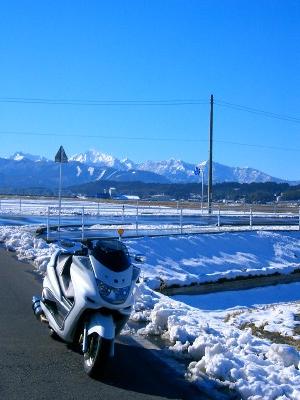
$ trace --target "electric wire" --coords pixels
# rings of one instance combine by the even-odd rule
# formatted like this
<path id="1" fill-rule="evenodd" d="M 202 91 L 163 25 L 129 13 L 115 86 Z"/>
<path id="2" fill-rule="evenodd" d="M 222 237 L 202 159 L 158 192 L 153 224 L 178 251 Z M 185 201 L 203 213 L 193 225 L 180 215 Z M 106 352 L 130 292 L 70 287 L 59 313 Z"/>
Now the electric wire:
<path id="1" fill-rule="evenodd" d="M 24 98 L 2 97 L 0 99 L 0 103 L 10 103 L 31 104 L 54 105 L 62 105 L 85 106 L 173 106 L 196 105 L 209 104 L 208 100 L 200 99 L 170 99 L 148 100 L 95 100 L 73 99 L 57 99 L 35 98 Z"/>
<path id="2" fill-rule="evenodd" d="M 260 115 L 276 119 L 279 119 L 291 122 L 300 123 L 300 118 L 295 117 L 276 113 L 262 110 L 255 108 L 236 104 L 227 102 L 220 100 L 215 100 L 214 103 L 219 106 L 229 108 L 240 111 L 244 111 L 246 112 Z"/>
<path id="3" fill-rule="evenodd" d="M 42 104 L 47 105 L 63 105 L 86 106 L 175 106 L 198 105 L 208 105 L 209 101 L 202 99 L 163 99 L 141 100 L 101 100 L 79 99 L 28 98 L 22 97 L 0 97 L 0 103 Z M 112 136 L 93 134 L 82 134 L 52 133 L 30 132 L 4 131 L 0 131 L 0 135 L 42 136 L 63 137 L 78 137 L 95 138 L 115 140 L 153 141 L 178 141 L 178 138 L 162 137 L 119 136 Z M 262 110 L 255 108 L 232 103 L 223 100 L 215 99 L 214 104 L 221 107 L 225 107 L 240 111 L 251 113 L 270 118 L 279 119 L 290 122 L 300 123 L 300 118 L 295 117 Z M 214 142 L 240 146 L 298 152 L 300 149 L 259 144 L 246 143 L 215 139 Z M 197 139 L 181 138 L 179 142 L 208 142 L 208 140 L 202 139 Z"/>
<path id="4" fill-rule="evenodd" d="M 155 99 L 149 100 L 145 99 L 125 100 L 112 100 L 70 99 L 40 98 L 12 97 L 0 97 L 0 103 L 10 103 L 29 104 L 52 105 L 88 106 L 92 107 L 115 106 L 137 107 L 138 106 L 180 106 L 203 105 L 208 105 L 210 101 L 203 99 Z M 300 118 L 288 115 L 281 114 L 263 110 L 256 108 L 233 103 L 219 99 L 215 99 L 214 104 L 221 107 L 225 107 L 270 118 L 283 120 L 289 122 L 300 123 Z"/>

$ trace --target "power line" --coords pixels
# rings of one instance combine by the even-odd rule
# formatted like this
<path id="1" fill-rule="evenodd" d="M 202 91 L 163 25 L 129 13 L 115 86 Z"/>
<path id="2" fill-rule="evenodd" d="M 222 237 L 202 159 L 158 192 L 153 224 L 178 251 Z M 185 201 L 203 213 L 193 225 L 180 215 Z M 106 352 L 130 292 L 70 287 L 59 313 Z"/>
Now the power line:
<path id="1" fill-rule="evenodd" d="M 89 106 L 175 106 L 196 105 L 209 104 L 208 100 L 200 99 L 169 99 L 147 100 L 95 100 L 73 99 L 58 99 L 36 98 L 22 98 L 2 97 L 0 100 L 1 103 L 9 103 L 32 104 L 55 105 Z"/>
<path id="2" fill-rule="evenodd" d="M 279 150 L 296 152 L 300 152 L 300 149 L 296 148 L 292 148 L 275 146 L 270 145 L 258 144 L 244 143 L 231 141 L 221 140 L 215 140 L 215 142 L 229 144 L 240 146 L 268 149 Z"/>
<path id="3" fill-rule="evenodd" d="M 147 106 L 180 106 L 203 105 L 208 105 L 209 101 L 205 99 L 155 99 L 149 100 L 145 99 L 123 100 L 110 100 L 72 99 L 39 98 L 15 97 L 0 97 L 0 103 L 32 104 L 49 105 L 59 105 L 82 106 L 94 107 L 105 106 L 124 106 L 128 107 Z M 267 111 L 256 108 L 233 103 L 217 99 L 214 103 L 219 106 L 263 116 L 269 118 L 278 119 L 290 122 L 300 123 L 300 118 Z"/>
<path id="4" fill-rule="evenodd" d="M 0 131 L 0 135 L 14 135 L 21 136 L 58 137 L 65 137 L 74 138 L 78 137 L 83 138 L 93 138 L 113 140 L 153 141 L 156 142 L 162 141 L 164 142 L 168 141 L 189 142 L 197 143 L 202 142 L 208 143 L 208 139 L 191 139 L 187 138 L 178 140 L 178 138 L 170 137 L 152 137 L 130 136 L 113 136 L 92 134 L 68 133 L 55 133 L 29 132 L 7 131 Z M 217 139 L 213 142 L 219 143 L 247 147 L 268 149 L 284 151 L 300 152 L 300 149 L 296 148 L 291 148 L 260 144 L 246 143 Z"/>
<path id="5" fill-rule="evenodd" d="M 279 119 L 291 122 L 300 123 L 300 118 L 295 117 L 266 111 L 255 108 L 250 107 L 231 103 L 220 100 L 216 100 L 215 103 L 216 104 L 222 107 L 225 107 L 230 108 L 236 110 L 243 111 L 264 116 L 276 119 Z"/>

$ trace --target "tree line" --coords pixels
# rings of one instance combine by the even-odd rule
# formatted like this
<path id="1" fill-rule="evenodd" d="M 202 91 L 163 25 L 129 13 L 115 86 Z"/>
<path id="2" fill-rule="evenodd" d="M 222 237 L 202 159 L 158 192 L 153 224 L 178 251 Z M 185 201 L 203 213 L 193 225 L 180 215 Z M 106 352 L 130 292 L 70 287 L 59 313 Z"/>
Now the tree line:
<path id="1" fill-rule="evenodd" d="M 122 194 L 131 195 L 136 195 L 145 200 L 152 200 L 158 195 L 164 196 L 174 200 L 201 199 L 201 184 L 197 183 L 179 184 L 161 184 L 155 183 L 133 182 L 96 181 L 94 182 L 68 187 L 63 189 L 63 195 L 73 197 L 80 195 L 84 195 L 88 197 L 107 197 L 102 195 L 112 187 L 116 189 L 112 192 L 117 196 Z M 278 201 L 300 201 L 300 185 L 293 186 L 286 183 L 275 183 L 273 182 L 242 184 L 234 182 L 226 182 L 213 185 L 213 201 L 239 201 L 249 203 L 264 203 Z M 24 188 L 7 187 L 0 187 L 0 194 L 5 195 L 25 195 L 48 196 L 57 196 L 57 188 L 34 187 Z M 204 201 L 207 201 L 207 186 L 204 184 Z"/>

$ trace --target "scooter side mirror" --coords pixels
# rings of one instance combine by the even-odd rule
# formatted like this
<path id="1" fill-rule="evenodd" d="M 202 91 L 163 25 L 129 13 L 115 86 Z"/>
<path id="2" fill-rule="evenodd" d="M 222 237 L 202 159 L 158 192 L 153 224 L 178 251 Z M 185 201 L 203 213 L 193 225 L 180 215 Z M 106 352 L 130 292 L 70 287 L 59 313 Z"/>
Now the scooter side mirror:
<path id="1" fill-rule="evenodd" d="M 146 261 L 146 256 L 145 256 L 141 254 L 137 254 L 135 255 L 134 256 L 134 261 L 140 263 L 145 263 Z"/>

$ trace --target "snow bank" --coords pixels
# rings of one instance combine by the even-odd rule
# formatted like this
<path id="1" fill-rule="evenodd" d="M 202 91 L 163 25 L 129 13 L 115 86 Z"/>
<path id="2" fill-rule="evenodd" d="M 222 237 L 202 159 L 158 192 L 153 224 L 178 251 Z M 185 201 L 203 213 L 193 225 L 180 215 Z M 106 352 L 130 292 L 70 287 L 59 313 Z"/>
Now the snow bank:
<path id="1" fill-rule="evenodd" d="M 201 311 L 152 292 L 154 297 L 150 296 L 150 290 L 143 282 L 139 287 L 137 294 L 137 308 L 132 318 L 140 320 L 143 316 L 148 322 L 147 326 L 139 331 L 140 334 L 149 336 L 158 335 L 167 338 L 171 341 L 170 351 L 179 356 L 190 358 L 191 362 L 188 367 L 188 376 L 197 383 L 205 374 L 239 392 L 242 398 L 254 400 L 296 399 L 300 399 L 300 374 L 299 369 L 300 353 L 291 346 L 276 344 L 257 338 L 251 334 L 251 329 L 242 331 L 236 327 L 229 324 L 215 314 Z M 154 302 L 154 308 L 150 310 Z M 145 308 L 141 307 L 144 302 Z"/>
<path id="2" fill-rule="evenodd" d="M 42 273 L 45 272 L 47 264 L 51 256 L 59 247 L 55 244 L 48 244 L 42 239 L 36 238 L 33 231 L 31 231 L 28 227 L 22 226 L 23 227 L 0 226 L 0 242 L 4 243 L 7 250 L 16 252 L 18 259 L 32 263 L 37 270 Z"/>
<path id="3" fill-rule="evenodd" d="M 149 286 L 155 289 L 162 284 L 168 286 L 177 285 L 181 286 L 207 282 L 213 282 L 222 278 L 233 279 L 231 278 L 259 275 L 265 275 L 277 273 L 286 274 L 300 268 L 300 232 L 245 232 L 239 233 L 202 234 L 198 235 L 171 237 L 143 238 L 127 240 L 126 243 L 133 253 L 141 253 L 147 255 L 147 262 L 143 267 L 143 275 Z"/>

